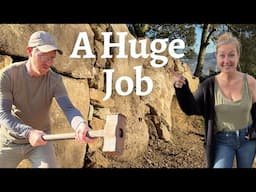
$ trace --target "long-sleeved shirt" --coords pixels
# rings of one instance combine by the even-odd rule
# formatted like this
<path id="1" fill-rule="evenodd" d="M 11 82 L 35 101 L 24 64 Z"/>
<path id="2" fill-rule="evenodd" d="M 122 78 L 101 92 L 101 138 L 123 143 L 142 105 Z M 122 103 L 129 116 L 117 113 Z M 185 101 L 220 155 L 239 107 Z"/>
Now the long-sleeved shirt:
<path id="1" fill-rule="evenodd" d="M 11 64 L 8 67 L 1 70 L 0 77 L 0 133 L 11 138 L 8 139 L 13 140 L 20 139 L 27 140 L 28 134 L 31 128 L 41 130 L 47 133 L 50 133 L 50 125 L 49 110 L 54 97 L 63 111 L 72 127 L 75 129 L 81 121 L 84 121 L 80 112 L 74 107 L 69 99 L 61 76 L 50 69 L 47 74 L 39 77 L 31 77 L 28 73 L 26 67 L 26 61 Z"/>
<path id="2" fill-rule="evenodd" d="M 213 150 L 214 146 L 213 143 L 214 135 L 215 119 L 216 115 L 215 110 L 214 87 L 215 80 L 215 76 L 211 76 L 202 82 L 199 87 L 193 95 L 190 89 L 188 81 L 186 79 L 186 84 L 181 88 L 177 88 L 174 86 L 178 102 L 183 112 L 188 115 L 199 115 L 203 116 L 204 120 L 204 125 L 205 137 L 204 144 L 206 152 L 207 166 L 210 169 L 213 165 Z M 253 127 L 256 123 L 256 103 L 253 103 L 251 111 L 253 123 Z"/>

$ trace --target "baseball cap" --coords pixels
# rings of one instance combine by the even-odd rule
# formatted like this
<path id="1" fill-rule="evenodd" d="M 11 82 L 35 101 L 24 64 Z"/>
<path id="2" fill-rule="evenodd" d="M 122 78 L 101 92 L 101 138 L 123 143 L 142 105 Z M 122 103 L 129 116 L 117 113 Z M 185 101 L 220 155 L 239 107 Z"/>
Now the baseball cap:
<path id="1" fill-rule="evenodd" d="M 50 33 L 43 31 L 37 31 L 31 35 L 28 43 L 28 47 L 36 47 L 42 52 L 49 52 L 54 50 L 58 51 L 58 53 L 62 55 L 63 53 L 63 51 L 59 49 L 53 37 Z"/>

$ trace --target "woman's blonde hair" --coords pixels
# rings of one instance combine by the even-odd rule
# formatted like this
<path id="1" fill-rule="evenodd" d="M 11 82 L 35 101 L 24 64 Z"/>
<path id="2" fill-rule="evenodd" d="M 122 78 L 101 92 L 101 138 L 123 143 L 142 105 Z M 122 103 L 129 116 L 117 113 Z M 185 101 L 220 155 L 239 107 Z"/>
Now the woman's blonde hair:
<path id="1" fill-rule="evenodd" d="M 231 32 L 224 32 L 224 33 L 220 35 L 217 41 L 216 50 L 216 52 L 218 52 L 218 48 L 224 44 L 228 44 L 232 43 L 235 44 L 238 54 L 240 55 L 241 49 L 241 45 L 239 40 L 234 36 L 233 35 Z"/>

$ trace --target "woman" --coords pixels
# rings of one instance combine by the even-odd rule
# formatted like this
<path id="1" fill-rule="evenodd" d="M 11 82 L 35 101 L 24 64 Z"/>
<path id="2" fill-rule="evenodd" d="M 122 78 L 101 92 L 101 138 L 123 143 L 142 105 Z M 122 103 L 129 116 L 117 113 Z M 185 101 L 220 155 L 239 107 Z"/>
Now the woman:
<path id="1" fill-rule="evenodd" d="M 248 168 L 252 167 L 256 148 L 256 140 L 247 140 L 245 137 L 249 130 L 251 130 L 252 124 L 256 119 L 255 113 L 256 99 L 256 81 L 252 76 L 238 71 L 237 68 L 240 57 L 240 41 L 229 32 L 224 32 L 218 39 L 216 49 L 216 57 L 217 65 L 220 71 L 217 75 L 208 78 L 201 83 L 199 88 L 193 95 L 189 89 L 188 82 L 183 76 L 174 72 L 174 85 L 178 101 L 181 108 L 187 115 L 201 115 L 204 117 L 205 139 L 205 146 L 207 158 L 207 167 L 212 168 L 232 168 L 235 157 L 236 157 L 237 168 Z"/>

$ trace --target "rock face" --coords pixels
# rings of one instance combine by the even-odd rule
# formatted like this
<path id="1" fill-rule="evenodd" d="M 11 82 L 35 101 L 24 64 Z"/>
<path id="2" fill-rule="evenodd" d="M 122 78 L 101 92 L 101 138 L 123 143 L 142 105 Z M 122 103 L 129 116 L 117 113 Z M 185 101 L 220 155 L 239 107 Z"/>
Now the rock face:
<path id="1" fill-rule="evenodd" d="M 187 65 L 171 57 L 164 53 L 168 59 L 168 63 L 165 67 L 155 68 L 150 65 L 151 58 L 135 58 L 131 57 L 129 40 L 138 40 L 130 34 L 125 24 L 14 24 L 0 24 L 0 54 L 5 55 L 0 57 L 13 58 L 26 58 L 26 47 L 29 36 L 35 31 L 40 30 L 44 30 L 48 31 L 54 35 L 59 46 L 64 52 L 64 56 L 57 56 L 53 69 L 58 73 L 62 74 L 64 78 L 64 82 L 72 102 L 82 113 L 93 129 L 103 129 L 105 122 L 106 115 L 114 113 L 122 113 L 127 117 L 126 134 L 123 153 L 120 155 L 115 155 L 106 153 L 102 153 L 102 147 L 103 139 L 99 138 L 95 144 L 90 144 L 87 149 L 85 145 L 76 142 L 72 140 L 54 142 L 60 168 L 91 167 L 113 167 L 117 162 L 129 165 L 129 167 L 133 167 L 132 162 L 147 151 L 150 139 L 155 138 L 156 140 L 163 141 L 172 146 L 174 142 L 173 137 L 172 103 L 174 95 L 174 90 L 172 85 L 173 79 L 172 75 L 166 72 L 165 68 L 174 66 L 188 78 L 192 90 L 196 89 L 198 85 L 198 79 L 192 77 L 191 71 Z M 102 58 L 104 51 L 104 40 L 102 32 L 112 32 L 111 43 L 116 43 L 120 41 L 118 32 L 127 32 L 125 39 L 125 52 L 128 58 L 117 58 L 118 52 L 117 48 L 111 48 L 112 58 Z M 80 58 L 74 59 L 70 57 L 79 33 L 80 32 L 86 32 L 95 58 Z M 52 123 L 52 133 L 58 133 L 69 132 L 73 131 L 60 108 L 53 102 L 50 115 Z M 143 96 L 136 95 L 136 75 L 134 67 L 142 66 L 141 77 L 147 76 L 151 78 L 153 83 L 153 90 L 149 95 Z M 134 83 L 131 94 L 122 97 L 115 89 L 114 84 L 120 77 L 125 77 L 131 79 Z M 112 95 L 108 100 L 103 101 L 106 92 L 106 75 L 103 69 L 114 69 L 113 78 Z M 122 90 L 126 90 L 129 86 L 124 82 L 120 85 Z M 147 85 L 142 80 L 141 84 L 142 90 L 147 90 Z M 147 38 L 147 53 L 150 53 L 150 42 Z M 23 162 L 19 167 L 30 167 L 27 162 Z M 5 67 L 7 61 L 2 59 L 1 67 Z M 138 41 L 136 43 L 136 50 L 140 51 L 140 45 Z M 11 59 L 7 60 L 11 63 Z"/>

